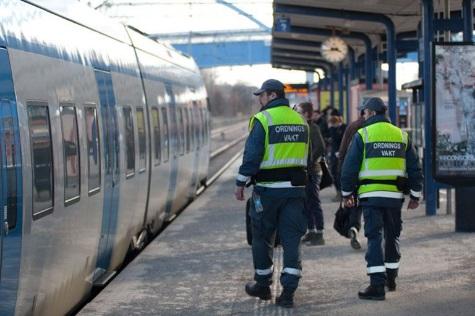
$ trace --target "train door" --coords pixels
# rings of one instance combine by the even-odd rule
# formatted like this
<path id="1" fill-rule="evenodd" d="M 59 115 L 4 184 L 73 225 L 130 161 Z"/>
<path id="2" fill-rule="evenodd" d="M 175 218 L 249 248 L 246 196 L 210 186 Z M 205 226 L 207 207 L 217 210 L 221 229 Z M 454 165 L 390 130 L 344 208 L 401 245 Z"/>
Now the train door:
<path id="1" fill-rule="evenodd" d="M 117 226 L 120 176 L 119 159 L 119 134 L 117 120 L 117 114 L 111 74 L 107 72 L 95 69 L 95 73 L 98 89 L 102 122 L 103 142 L 104 172 L 104 195 L 102 225 L 98 252 L 97 267 L 102 272 L 106 272 L 109 266 L 112 255 L 112 250 L 114 238 Z"/>
<path id="2" fill-rule="evenodd" d="M 169 129 L 170 147 L 169 147 L 171 151 L 170 156 L 170 177 L 166 208 L 165 209 L 166 214 L 170 214 L 172 211 L 173 202 L 175 197 L 177 183 L 178 169 L 178 164 L 179 138 L 177 124 L 176 110 L 176 106 L 174 94 L 172 88 L 171 84 L 166 84 L 165 88 L 166 98 L 165 98 L 169 112 Z"/>
<path id="3" fill-rule="evenodd" d="M 200 149 L 200 145 L 198 141 L 198 124 L 196 114 L 196 110 L 198 105 L 197 101 L 193 100 L 192 103 L 193 107 L 188 111 L 192 129 L 193 159 L 193 169 L 191 194 L 194 196 L 196 192 L 198 186 L 199 168 Z"/>
<path id="4" fill-rule="evenodd" d="M 0 166 L 0 302 L 0 315 L 14 315 L 15 309 L 19 279 L 21 258 L 22 214 L 23 207 L 22 200 L 22 172 L 19 127 L 15 93 L 8 53 L 6 49 L 0 47 Z"/>

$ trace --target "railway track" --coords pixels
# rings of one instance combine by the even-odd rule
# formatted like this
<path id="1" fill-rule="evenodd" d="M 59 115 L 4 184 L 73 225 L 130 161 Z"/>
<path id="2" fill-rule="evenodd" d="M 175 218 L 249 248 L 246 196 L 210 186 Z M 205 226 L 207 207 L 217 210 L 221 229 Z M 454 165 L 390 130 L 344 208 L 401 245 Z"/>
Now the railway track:
<path id="1" fill-rule="evenodd" d="M 247 122 L 240 122 L 235 124 L 217 129 L 211 131 L 211 148 L 209 169 L 208 178 L 205 184 L 198 188 L 197 192 L 197 196 L 201 195 L 208 187 L 212 185 L 221 174 L 228 169 L 231 164 L 243 154 L 243 145 L 244 141 L 247 136 Z M 123 269 L 151 242 L 175 220 L 193 201 L 190 201 L 175 217 L 163 225 L 159 232 L 144 243 L 144 247 L 137 251 L 132 252 L 126 259 L 116 275 L 107 282 L 110 283 L 121 271 Z M 95 289 L 87 301 L 71 313 L 74 314 L 80 311 L 83 306 L 84 306 L 102 291 L 107 285 L 107 283 L 104 287 Z"/>

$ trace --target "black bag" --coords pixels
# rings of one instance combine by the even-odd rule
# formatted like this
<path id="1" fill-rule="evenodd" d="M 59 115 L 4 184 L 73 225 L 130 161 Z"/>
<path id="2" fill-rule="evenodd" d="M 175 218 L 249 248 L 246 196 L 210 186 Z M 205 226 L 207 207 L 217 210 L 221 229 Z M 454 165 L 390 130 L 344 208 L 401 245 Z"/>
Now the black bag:
<path id="1" fill-rule="evenodd" d="M 336 231 L 341 235 L 345 237 L 349 238 L 348 233 L 348 232 L 350 228 L 350 214 L 352 210 L 351 208 L 344 208 L 341 202 L 339 208 L 335 214 L 334 224 L 333 226 Z"/>
<path id="2" fill-rule="evenodd" d="M 247 200 L 246 205 L 245 217 L 246 227 L 246 236 L 247 242 L 249 246 L 252 246 L 252 226 L 250 214 L 250 210 L 252 201 L 252 197 Z M 276 235 L 274 247 L 277 247 L 280 243 L 280 237 L 279 239 L 278 231 L 276 231 Z"/>
<path id="3" fill-rule="evenodd" d="M 322 175 L 320 183 L 320 190 L 322 190 L 325 188 L 330 187 L 333 183 L 333 178 L 328 168 L 328 166 L 325 160 L 323 159 L 319 162 L 320 164 L 322 172 Z"/>

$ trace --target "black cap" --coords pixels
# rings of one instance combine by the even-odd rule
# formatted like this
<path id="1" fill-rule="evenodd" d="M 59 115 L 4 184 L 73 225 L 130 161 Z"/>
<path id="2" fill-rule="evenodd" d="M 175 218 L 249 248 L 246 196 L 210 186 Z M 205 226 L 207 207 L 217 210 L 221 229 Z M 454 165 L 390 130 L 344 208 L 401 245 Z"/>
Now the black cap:
<path id="1" fill-rule="evenodd" d="M 338 109 L 332 109 L 330 113 L 330 116 L 341 116 L 341 115 Z"/>
<path id="2" fill-rule="evenodd" d="M 386 106 L 381 98 L 377 97 L 373 97 L 369 99 L 363 104 L 363 105 L 359 107 L 359 111 L 360 110 L 368 109 L 376 112 L 382 112 L 387 110 Z"/>
<path id="3" fill-rule="evenodd" d="M 264 82 L 263 83 L 260 89 L 254 92 L 253 94 L 257 96 L 258 95 L 262 94 L 263 92 L 270 91 L 284 91 L 284 87 L 283 83 L 277 80 L 273 79 L 269 79 Z"/>

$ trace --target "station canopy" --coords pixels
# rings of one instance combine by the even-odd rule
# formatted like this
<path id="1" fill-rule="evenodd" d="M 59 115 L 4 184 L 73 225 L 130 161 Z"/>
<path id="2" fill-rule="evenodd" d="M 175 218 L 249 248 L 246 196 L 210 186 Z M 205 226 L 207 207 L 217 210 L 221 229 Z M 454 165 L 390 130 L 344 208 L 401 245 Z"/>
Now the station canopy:
<path id="1" fill-rule="evenodd" d="M 357 20 L 352 18 L 348 11 L 354 11 L 362 13 L 379 14 L 385 15 L 394 23 L 396 34 L 401 36 L 402 32 L 416 40 L 417 25 L 421 20 L 421 1 L 407 0 L 356 0 L 274 0 L 274 28 L 272 34 L 272 63 L 274 67 L 281 68 L 307 70 L 313 70 L 319 62 L 324 59 L 320 55 L 322 43 L 332 35 L 341 37 L 355 52 L 356 56 L 366 52 L 365 43 L 361 38 L 361 34 L 356 34 L 360 38 L 354 38 L 355 33 L 363 33 L 369 37 L 373 48 L 384 42 L 386 37 L 385 25 L 378 21 Z M 332 9 L 337 17 L 325 17 L 311 14 L 317 9 Z M 461 0 L 449 0 L 450 11 L 461 11 Z M 445 1 L 434 1 L 434 13 L 443 12 Z"/>

